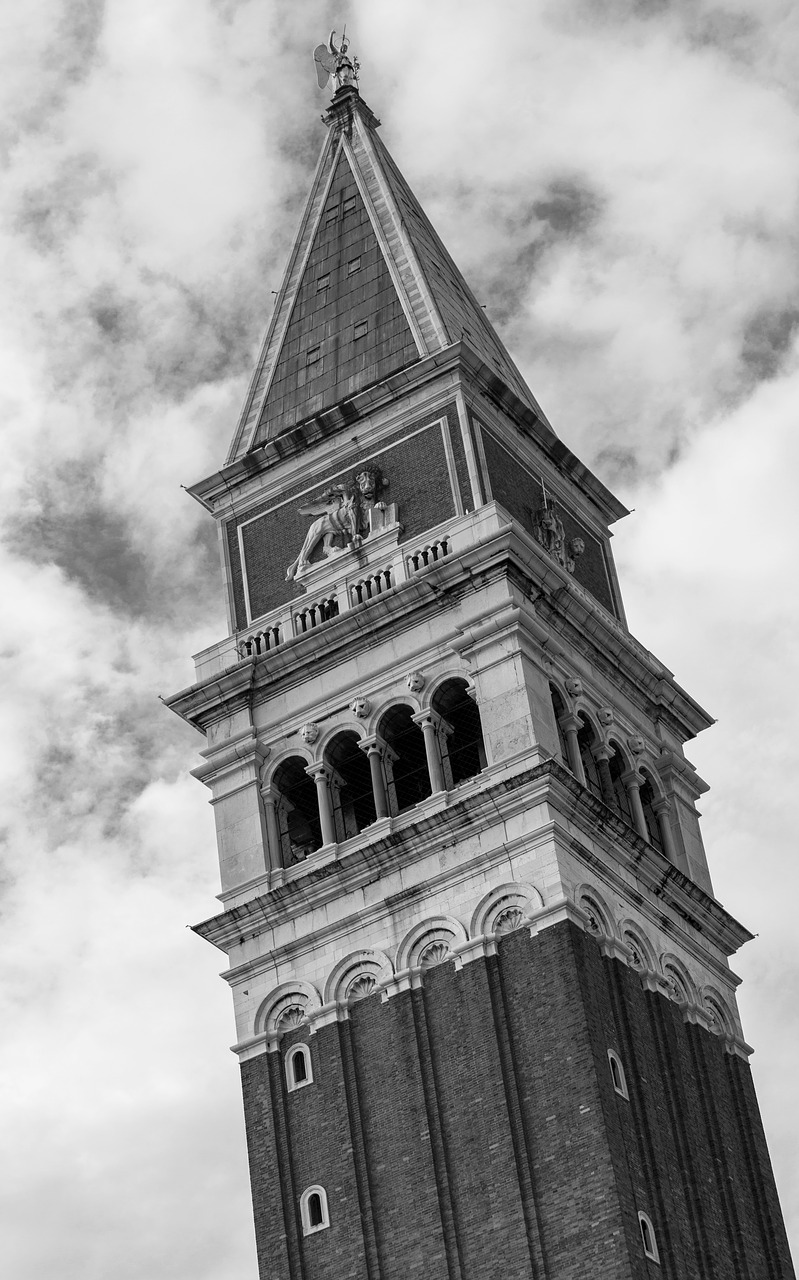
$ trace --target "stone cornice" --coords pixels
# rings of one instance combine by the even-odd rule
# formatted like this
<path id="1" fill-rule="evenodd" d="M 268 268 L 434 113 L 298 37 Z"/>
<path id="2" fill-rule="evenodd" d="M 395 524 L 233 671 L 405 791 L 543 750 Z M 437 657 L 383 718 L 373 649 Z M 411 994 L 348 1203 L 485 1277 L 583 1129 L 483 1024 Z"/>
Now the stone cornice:
<path id="1" fill-rule="evenodd" d="M 412 363 L 404 369 L 360 391 L 350 398 L 303 421 L 286 433 L 260 445 L 210 476 L 189 487 L 187 492 L 211 512 L 240 485 L 305 453 L 317 443 L 345 429 L 351 430 L 354 424 L 445 374 L 453 371 L 464 385 L 486 396 L 506 414 L 521 433 L 533 440 L 559 472 L 568 477 L 588 496 L 606 522 L 613 522 L 628 514 L 628 510 L 558 438 L 543 416 L 536 415 L 480 357 L 464 339 Z"/>
<path id="2" fill-rule="evenodd" d="M 245 659 L 222 676 L 213 677 L 171 697 L 166 704 L 199 729 L 238 706 L 250 695 L 303 681 L 309 659 L 319 670 L 336 666 L 342 655 L 372 648 L 383 631 L 395 636 L 434 613 L 440 615 L 442 593 L 468 591 L 506 574 L 528 598 L 520 628 L 530 632 L 537 643 L 557 653 L 566 645 L 584 651 L 593 666 L 607 669 L 649 716 L 666 720 L 684 741 L 713 723 L 712 719 L 674 680 L 670 672 L 617 621 L 571 581 L 569 575 L 498 506 L 498 516 L 508 521 L 493 533 L 370 602 L 366 607 L 341 614 L 315 630 L 297 636 L 262 657 Z M 453 627 L 439 639 L 459 650 L 467 649 L 476 627 L 492 628 L 491 619 L 476 617 L 467 629 Z"/>
<path id="3" fill-rule="evenodd" d="M 545 802 L 604 846 L 604 856 L 591 851 L 583 842 L 572 836 L 569 849 L 588 866 L 592 865 L 606 878 L 616 876 L 618 890 L 629 897 L 632 888 L 622 872 L 632 873 L 641 885 L 663 904 L 665 921 L 673 911 L 672 933 L 681 922 L 729 956 L 753 936 L 709 896 L 578 783 L 559 763 L 551 760 L 474 791 L 467 796 L 373 842 L 368 841 L 288 882 L 193 927 L 197 933 L 228 953 L 244 936 L 268 931 L 286 921 L 411 862 L 419 861 L 444 841 L 449 846 L 476 827 L 483 828 L 535 803 Z M 422 896 L 432 890 L 430 882 L 410 887 L 407 893 Z M 469 866 L 450 868 L 441 880 L 468 873 Z M 520 839 L 518 845 L 530 844 L 540 833 L 533 832 Z M 550 839 L 551 825 L 540 834 Z M 227 977 L 234 981 L 238 966 Z M 249 961 L 243 968 L 250 973 L 252 965 Z"/>

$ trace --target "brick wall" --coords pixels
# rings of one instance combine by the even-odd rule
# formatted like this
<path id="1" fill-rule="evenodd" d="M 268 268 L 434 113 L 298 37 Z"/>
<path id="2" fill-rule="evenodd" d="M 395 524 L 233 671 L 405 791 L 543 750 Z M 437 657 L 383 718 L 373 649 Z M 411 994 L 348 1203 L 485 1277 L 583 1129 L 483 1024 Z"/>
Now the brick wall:
<path id="1" fill-rule="evenodd" d="M 286 568 L 297 556 L 312 519 L 299 514 L 297 506 L 323 491 L 327 485 L 348 477 L 373 457 L 368 451 L 353 449 L 348 440 L 331 475 L 321 478 L 309 492 L 307 478 L 282 493 L 279 506 L 256 508 L 239 521 L 231 520 L 226 526 L 236 623 L 239 629 L 247 625 L 243 578 L 238 539 L 238 523 L 244 523 L 243 537 L 251 608 L 253 619 L 303 594 L 295 583 L 286 581 Z M 389 479 L 385 500 L 397 503 L 403 530 L 400 541 L 409 542 L 456 513 L 439 419 L 447 417 L 458 473 L 466 465 L 455 406 L 436 414 L 429 429 L 406 439 L 425 425 L 425 420 L 404 425 L 373 458 Z M 317 560 L 322 556 L 321 544 L 310 559 Z M 463 499 L 471 506 L 468 488 Z"/>
<path id="2" fill-rule="evenodd" d="M 341 1280 L 347 1276 L 373 1280 L 519 1280 L 544 1276 L 552 1280 L 638 1280 L 657 1275 L 663 1280 L 788 1280 L 793 1274 L 748 1067 L 725 1052 L 720 1039 L 684 1021 L 677 1006 L 660 994 L 645 992 L 634 970 L 602 956 L 594 940 L 566 922 L 531 938 L 523 929 L 501 940 L 498 958 L 475 961 L 457 972 L 450 962 L 426 972 L 423 989 L 382 1000 L 379 994 L 353 1005 L 349 1022 L 322 1028 L 314 1037 L 301 1027 L 281 1042 L 281 1050 L 245 1063 L 243 1080 L 262 1280 Z M 317 1181 L 328 1189 L 331 1228 L 303 1239 L 297 1223 L 301 1190 Z M 313 1053 L 314 1084 L 287 1096 L 282 1075 L 283 1053 L 298 1038 L 308 1039 Z M 659 1268 L 643 1255 L 637 1213 L 641 1210 L 653 1221 L 662 1260 Z M 615 1093 L 606 1055 L 611 1047 L 624 1065 L 630 1100 Z"/>
<path id="3" fill-rule="evenodd" d="M 528 469 L 484 428 L 480 429 L 493 497 L 529 532 L 533 532 L 536 513 L 543 508 L 541 478 Z M 606 560 L 607 551 L 599 540 L 557 499 L 554 505 L 563 523 L 567 541 L 575 537 L 583 538 L 586 550 L 575 560 L 574 579 L 614 615 L 619 616 L 613 595 Z"/>

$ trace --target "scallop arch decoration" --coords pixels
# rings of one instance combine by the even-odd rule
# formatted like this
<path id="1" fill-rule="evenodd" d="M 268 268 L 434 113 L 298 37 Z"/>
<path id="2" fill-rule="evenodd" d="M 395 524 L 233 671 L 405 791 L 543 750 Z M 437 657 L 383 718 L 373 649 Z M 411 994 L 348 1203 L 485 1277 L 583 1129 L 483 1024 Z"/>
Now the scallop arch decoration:
<path id="1" fill-rule="evenodd" d="M 412 967 L 428 968 L 445 961 L 455 949 L 468 940 L 466 930 L 460 922 L 453 917 L 436 917 L 419 923 L 408 932 L 398 947 L 396 964 L 399 971 Z"/>
<path id="2" fill-rule="evenodd" d="M 578 890 L 575 896 L 577 904 L 586 919 L 586 931 L 598 938 L 615 936 L 615 930 L 613 918 L 602 897 L 592 886 L 586 886 Z"/>
<path id="3" fill-rule="evenodd" d="M 534 886 L 521 882 L 511 882 L 494 888 L 482 898 L 473 914 L 470 925 L 470 933 L 473 938 L 492 933 L 503 934 L 511 932 L 522 925 L 530 916 L 543 907 L 543 897 Z"/>
<path id="4" fill-rule="evenodd" d="M 710 1030 L 715 1034 L 721 1036 L 731 1035 L 733 1030 L 733 1022 L 725 1000 L 714 988 L 704 988 L 702 992 L 702 1006 L 710 1020 Z"/>
<path id="5" fill-rule="evenodd" d="M 392 976 L 393 970 L 389 958 L 382 952 L 371 950 L 359 950 L 347 956 L 335 966 L 328 977 L 325 987 L 325 1003 L 338 1002 L 344 1004 L 350 1004 L 373 993 L 381 983 L 385 982 Z"/>
<path id="6" fill-rule="evenodd" d="M 321 1000 L 318 992 L 312 985 L 300 980 L 282 984 L 267 996 L 260 1006 L 255 1019 L 255 1034 L 266 1034 L 273 1037 L 278 1037 L 306 1021 L 310 1013 L 321 1006 Z"/>
<path id="7" fill-rule="evenodd" d="M 621 927 L 621 938 L 623 943 L 628 950 L 628 962 L 631 968 L 642 973 L 656 969 L 652 947 L 642 930 L 636 925 L 630 922 L 624 922 Z"/>
<path id="8" fill-rule="evenodd" d="M 668 986 L 668 992 L 669 998 L 680 1004 L 695 1003 L 697 999 L 695 987 L 689 973 L 677 958 L 667 954 L 661 958 L 661 970 Z"/>

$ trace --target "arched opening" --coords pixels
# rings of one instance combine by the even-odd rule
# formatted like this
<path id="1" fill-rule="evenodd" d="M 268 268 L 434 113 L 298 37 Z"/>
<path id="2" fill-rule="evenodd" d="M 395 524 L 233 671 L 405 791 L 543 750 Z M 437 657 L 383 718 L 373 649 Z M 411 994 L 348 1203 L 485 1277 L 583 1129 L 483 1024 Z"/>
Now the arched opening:
<path id="1" fill-rule="evenodd" d="M 578 746 L 585 776 L 586 784 L 593 794 L 603 800 L 602 787 L 597 762 L 593 753 L 593 748 L 598 745 L 597 735 L 592 725 L 584 715 L 579 715 L 580 727 L 577 734 Z"/>
<path id="2" fill-rule="evenodd" d="M 634 822 L 627 789 L 622 777 L 627 771 L 626 761 L 616 745 L 611 742 L 613 753 L 607 762 L 613 791 L 613 807 L 616 811 L 628 825 L 633 826 Z"/>
<path id="3" fill-rule="evenodd" d="M 615 1092 L 626 1099 L 629 1099 L 624 1070 L 620 1059 L 613 1050 L 608 1050 L 608 1056 L 612 1080 Z"/>
<path id="4" fill-rule="evenodd" d="M 571 769 L 570 760 L 566 736 L 562 724 L 562 720 L 567 714 L 567 709 L 559 692 L 555 686 L 550 683 L 549 687 L 552 706 L 557 730 L 560 755 L 561 761 L 567 769 Z"/>
<path id="5" fill-rule="evenodd" d="M 325 753 L 325 758 L 334 775 L 331 785 L 331 794 L 336 835 L 339 842 L 357 834 L 377 819 L 369 765 L 366 755 L 359 748 L 359 739 L 355 733 L 346 731 L 337 735 L 330 743 Z"/>
<path id="6" fill-rule="evenodd" d="M 290 1049 L 286 1057 L 286 1075 L 289 1092 L 311 1083 L 313 1079 L 311 1065 L 310 1051 L 307 1045 L 299 1044 Z"/>
<path id="7" fill-rule="evenodd" d="M 639 792 L 649 842 L 662 853 L 663 845 L 658 819 L 654 807 L 656 793 L 649 777 L 644 773 L 644 781 L 640 787 Z"/>
<path id="8" fill-rule="evenodd" d="M 432 790 L 428 771 L 423 732 L 413 720 L 411 709 L 405 705 L 397 705 L 389 709 L 381 719 L 378 729 L 378 735 L 386 744 L 385 769 L 390 813 L 397 814 L 417 804 L 430 795 Z"/>
<path id="9" fill-rule="evenodd" d="M 306 1189 L 303 1193 L 300 1200 L 300 1208 L 303 1231 L 306 1235 L 312 1232 L 320 1230 L 329 1226 L 329 1219 L 326 1193 L 323 1187 L 318 1185 Z"/>
<path id="10" fill-rule="evenodd" d="M 303 758 L 294 756 L 282 762 L 273 774 L 272 785 L 281 846 L 281 859 L 284 867 L 288 867 L 302 860 L 323 845 L 315 784 L 306 772 L 307 763 Z"/>
<path id="11" fill-rule="evenodd" d="M 469 696 L 467 681 L 455 677 L 441 685 L 432 699 L 432 709 L 444 723 L 444 731 L 439 737 L 442 747 L 442 759 L 447 789 L 481 772 L 486 767 L 486 757 L 479 711 L 473 698 Z"/>
<path id="12" fill-rule="evenodd" d="M 644 1255 L 653 1261 L 660 1262 L 659 1255 L 653 1226 L 648 1216 L 642 1212 L 638 1213 Z"/>

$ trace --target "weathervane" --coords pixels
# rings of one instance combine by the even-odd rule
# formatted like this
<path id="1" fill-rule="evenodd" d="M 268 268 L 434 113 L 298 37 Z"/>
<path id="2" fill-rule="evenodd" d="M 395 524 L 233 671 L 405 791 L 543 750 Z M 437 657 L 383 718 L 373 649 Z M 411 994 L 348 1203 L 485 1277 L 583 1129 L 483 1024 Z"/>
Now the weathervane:
<path id="1" fill-rule="evenodd" d="M 334 41 L 335 31 L 331 31 L 328 44 L 320 44 L 313 50 L 319 88 L 324 89 L 332 75 L 337 91 L 346 85 L 357 88 L 359 65 L 357 58 L 350 59 L 348 54 L 349 46 L 346 36 L 346 25 L 338 49 Z"/>

